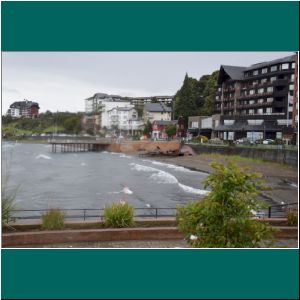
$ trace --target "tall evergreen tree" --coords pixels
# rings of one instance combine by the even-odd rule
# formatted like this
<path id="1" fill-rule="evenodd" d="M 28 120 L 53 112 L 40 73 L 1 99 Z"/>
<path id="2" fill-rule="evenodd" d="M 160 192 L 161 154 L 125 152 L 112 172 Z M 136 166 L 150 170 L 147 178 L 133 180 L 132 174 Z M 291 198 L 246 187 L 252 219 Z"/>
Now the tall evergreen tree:
<path id="1" fill-rule="evenodd" d="M 176 119 L 181 116 L 183 116 L 186 124 L 187 124 L 189 116 L 197 114 L 196 113 L 197 104 L 196 106 L 197 92 L 197 80 L 188 76 L 186 73 L 182 87 L 177 92 L 175 96 L 174 107 L 174 118 Z"/>

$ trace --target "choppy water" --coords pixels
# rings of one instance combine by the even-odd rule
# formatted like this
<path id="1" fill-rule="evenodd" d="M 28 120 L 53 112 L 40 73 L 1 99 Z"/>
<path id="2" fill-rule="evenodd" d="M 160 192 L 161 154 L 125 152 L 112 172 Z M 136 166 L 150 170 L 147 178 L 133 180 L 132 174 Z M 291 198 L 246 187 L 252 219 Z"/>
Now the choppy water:
<path id="1" fill-rule="evenodd" d="M 3 142 L 2 147 L 2 180 L 3 184 L 8 176 L 8 186 L 19 188 L 16 198 L 17 209 L 42 209 L 55 207 L 68 209 L 73 208 L 102 208 L 108 203 L 121 200 L 126 200 L 135 207 L 175 207 L 179 204 L 183 204 L 189 201 L 203 197 L 205 193 L 202 183 L 207 174 L 188 170 L 182 167 L 127 155 L 120 153 L 101 152 L 77 153 L 51 153 L 50 145 L 40 144 L 28 144 Z"/>

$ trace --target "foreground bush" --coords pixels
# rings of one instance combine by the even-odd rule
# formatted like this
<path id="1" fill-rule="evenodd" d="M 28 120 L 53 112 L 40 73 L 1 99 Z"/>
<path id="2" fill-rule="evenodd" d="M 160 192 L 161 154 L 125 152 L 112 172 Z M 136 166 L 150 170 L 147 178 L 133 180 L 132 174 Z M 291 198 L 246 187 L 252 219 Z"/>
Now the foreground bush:
<path id="1" fill-rule="evenodd" d="M 298 214 L 297 210 L 292 209 L 288 211 L 287 216 L 287 224 L 290 226 L 294 226 L 298 225 Z"/>
<path id="2" fill-rule="evenodd" d="M 56 230 L 63 229 L 64 227 L 64 222 L 65 214 L 58 209 L 52 209 L 43 214 L 42 219 L 42 229 L 47 230 Z"/>
<path id="3" fill-rule="evenodd" d="M 125 201 L 121 201 L 117 203 L 114 203 L 110 206 L 105 207 L 104 212 L 104 223 L 106 227 L 114 227 L 119 228 L 132 226 L 133 222 L 134 211 L 133 207 L 126 202 Z"/>
<path id="4" fill-rule="evenodd" d="M 178 208 L 177 215 L 178 229 L 185 234 L 189 244 L 194 247 L 219 248 L 243 248 L 260 247 L 267 240 L 272 240 L 272 231 L 269 225 L 261 222 L 254 218 L 254 212 L 259 210 L 265 206 L 261 202 L 256 200 L 259 190 L 263 187 L 262 182 L 258 180 L 260 176 L 255 173 L 251 173 L 247 170 L 239 168 L 233 163 L 229 162 L 227 166 L 215 162 L 211 164 L 213 171 L 207 178 L 205 182 L 205 187 L 209 187 L 211 191 L 204 199 L 190 203 L 184 207 Z"/>

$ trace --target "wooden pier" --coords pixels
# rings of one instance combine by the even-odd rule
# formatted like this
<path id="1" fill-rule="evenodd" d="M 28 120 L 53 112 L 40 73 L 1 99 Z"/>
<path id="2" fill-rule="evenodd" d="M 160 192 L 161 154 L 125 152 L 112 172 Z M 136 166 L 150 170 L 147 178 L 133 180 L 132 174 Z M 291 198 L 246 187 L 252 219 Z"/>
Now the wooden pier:
<path id="1" fill-rule="evenodd" d="M 111 141 L 101 140 L 50 140 L 49 143 L 52 147 L 52 152 L 55 153 L 59 152 L 63 153 L 80 152 L 98 152 L 107 150 L 110 145 L 111 145 Z"/>

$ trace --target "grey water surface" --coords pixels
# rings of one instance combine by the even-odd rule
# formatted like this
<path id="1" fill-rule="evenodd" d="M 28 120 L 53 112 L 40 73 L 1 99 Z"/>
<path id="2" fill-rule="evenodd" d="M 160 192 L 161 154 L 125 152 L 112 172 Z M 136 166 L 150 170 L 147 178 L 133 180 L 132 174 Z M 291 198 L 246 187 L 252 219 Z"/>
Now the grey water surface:
<path id="1" fill-rule="evenodd" d="M 46 209 L 55 207 L 63 209 L 84 208 L 102 208 L 109 203 L 122 200 L 127 201 L 135 207 L 175 207 L 179 204 L 183 204 L 196 199 L 202 198 L 206 192 L 202 183 L 205 178 L 206 174 L 189 170 L 185 168 L 120 153 L 102 152 L 70 153 L 52 153 L 50 145 L 44 144 L 38 144 L 2 142 L 2 183 L 11 188 L 19 187 L 15 200 L 17 209 Z"/>

